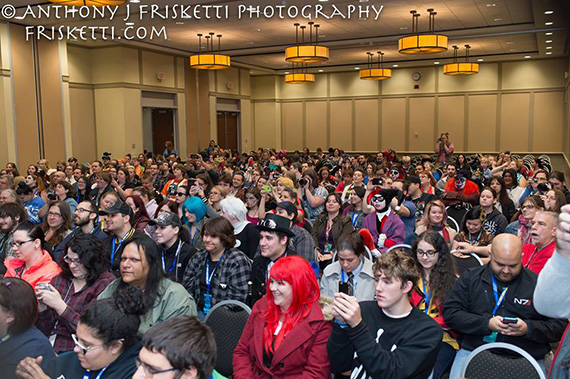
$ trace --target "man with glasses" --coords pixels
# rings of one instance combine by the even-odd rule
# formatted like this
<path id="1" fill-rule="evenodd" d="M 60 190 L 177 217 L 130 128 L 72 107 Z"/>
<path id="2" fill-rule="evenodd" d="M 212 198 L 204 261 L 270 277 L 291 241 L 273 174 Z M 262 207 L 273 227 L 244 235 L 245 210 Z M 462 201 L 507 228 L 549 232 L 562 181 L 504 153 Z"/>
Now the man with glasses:
<path id="1" fill-rule="evenodd" d="M 78 234 L 91 234 L 93 235 L 102 241 L 108 237 L 106 233 L 101 230 L 98 220 L 98 210 L 96 205 L 89 201 L 80 202 L 73 213 L 73 223 L 76 227 L 64 239 L 60 244 L 55 247 L 54 252 L 54 258 L 57 262 L 62 255 L 65 247 L 68 242 Z"/>
<path id="2" fill-rule="evenodd" d="M 137 360 L 137 370 L 132 378 L 137 379 L 155 378 L 175 379 L 207 379 L 211 377 L 216 357 L 216 346 L 214 336 L 209 327 L 201 323 L 197 318 L 189 316 L 179 316 L 160 323 L 148 330 L 143 336 L 142 347 Z"/>
<path id="3" fill-rule="evenodd" d="M 450 378 L 458 377 L 471 351 L 486 343 L 505 342 L 517 346 L 533 356 L 544 369 L 544 357 L 551 349 L 550 343 L 559 342 L 568 321 L 548 318 L 539 314 L 534 307 L 533 293 L 537 283 L 537 275 L 522 265 L 522 244 L 519 238 L 510 234 L 500 234 L 493 239 L 490 262 L 486 265 L 466 271 L 457 281 L 443 304 L 443 316 L 446 324 L 459 334 L 457 340 L 461 347 L 456 356 L 450 374 Z"/>
<path id="4" fill-rule="evenodd" d="M 523 192 L 519 200 L 519 204 L 522 204 L 525 198 L 529 196 L 540 194 L 541 191 L 544 192 L 548 190 L 548 179 L 547 174 L 544 170 L 540 170 L 535 172 L 532 179 L 528 181 L 528 185 Z"/>

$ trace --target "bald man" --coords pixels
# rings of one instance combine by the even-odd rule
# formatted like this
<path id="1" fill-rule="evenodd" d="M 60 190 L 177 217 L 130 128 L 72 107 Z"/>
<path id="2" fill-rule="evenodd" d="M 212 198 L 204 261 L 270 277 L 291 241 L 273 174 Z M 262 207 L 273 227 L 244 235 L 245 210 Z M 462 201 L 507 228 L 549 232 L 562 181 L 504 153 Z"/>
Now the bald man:
<path id="1" fill-rule="evenodd" d="M 544 367 L 543 358 L 550 350 L 550 343 L 559 341 L 567 324 L 567 320 L 558 320 L 539 315 L 533 305 L 533 294 L 537 280 L 537 275 L 522 266 L 522 245 L 519 238 L 510 234 L 501 234 L 493 239 L 490 262 L 486 265 L 468 270 L 458 279 L 443 305 L 443 316 L 447 325 L 458 333 L 458 341 L 462 348 L 457 352 L 449 378 L 458 378 L 470 352 L 483 344 L 494 342 L 505 342 L 518 346 L 530 354 Z"/>
<path id="2" fill-rule="evenodd" d="M 555 250 L 556 244 L 556 235 L 558 219 L 558 215 L 553 212 L 544 211 L 536 213 L 531 223 L 531 235 L 532 243 L 523 245 L 523 266 L 536 273 L 539 274 L 547 262 L 552 256 Z"/>

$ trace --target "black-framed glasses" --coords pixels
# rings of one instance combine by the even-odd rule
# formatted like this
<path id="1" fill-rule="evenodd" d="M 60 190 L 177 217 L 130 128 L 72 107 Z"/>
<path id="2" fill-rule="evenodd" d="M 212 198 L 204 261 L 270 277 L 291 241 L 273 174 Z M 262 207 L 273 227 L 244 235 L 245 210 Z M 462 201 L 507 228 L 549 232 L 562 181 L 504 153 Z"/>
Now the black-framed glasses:
<path id="1" fill-rule="evenodd" d="M 78 207 L 79 208 L 76 208 L 74 212 L 77 213 L 81 213 L 85 212 L 90 213 L 96 213 L 94 212 L 93 211 Z"/>
<path id="2" fill-rule="evenodd" d="M 12 243 L 13 247 L 17 247 L 18 248 L 25 244 L 29 242 L 33 242 L 35 240 L 27 240 L 25 241 L 20 242 L 12 241 Z"/>
<path id="3" fill-rule="evenodd" d="M 178 196 L 182 196 L 180 197 L 184 196 L 187 196 L 187 194 L 183 192 L 177 192 L 176 195 Z"/>
<path id="4" fill-rule="evenodd" d="M 430 250 L 426 251 L 420 250 L 418 249 L 416 253 L 419 256 L 424 256 L 431 257 L 436 256 L 434 255 L 438 253 L 438 251 L 434 250 Z"/>
<path id="5" fill-rule="evenodd" d="M 74 258 L 69 258 L 68 254 L 67 256 L 66 254 L 63 259 L 68 265 L 71 264 L 77 265 L 81 264 L 80 259 L 78 258 L 72 259 Z"/>
<path id="6" fill-rule="evenodd" d="M 142 367 L 144 375 L 146 378 L 150 378 L 157 374 L 159 374 L 173 371 L 177 371 L 179 370 L 173 367 L 169 369 L 164 369 L 158 370 L 151 367 L 145 363 L 143 362 L 137 357 L 136 360 L 136 365 L 137 369 L 140 367 Z"/>

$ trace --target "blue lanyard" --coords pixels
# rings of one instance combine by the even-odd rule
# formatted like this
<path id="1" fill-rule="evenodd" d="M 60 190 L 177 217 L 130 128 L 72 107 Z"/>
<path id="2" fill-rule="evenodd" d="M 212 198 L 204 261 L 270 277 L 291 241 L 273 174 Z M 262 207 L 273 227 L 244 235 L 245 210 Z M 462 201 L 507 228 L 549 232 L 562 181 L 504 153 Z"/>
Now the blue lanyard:
<path id="1" fill-rule="evenodd" d="M 494 308 L 493 310 L 493 314 L 494 316 L 496 312 L 503 301 L 505 296 L 508 289 L 508 287 L 505 287 L 499 297 L 498 288 L 494 274 L 491 274 L 492 276 L 493 292 L 496 303 Z"/>
<path id="2" fill-rule="evenodd" d="M 121 246 L 125 239 L 130 238 L 134 232 L 134 229 L 132 229 L 126 234 L 125 234 L 119 242 L 119 243 L 115 248 L 117 237 L 113 238 L 112 243 L 111 261 L 111 265 L 113 264 L 115 255 L 117 250 L 119 250 Z"/>
<path id="3" fill-rule="evenodd" d="M 478 233 L 477 237 L 474 242 L 476 243 L 474 245 L 472 242 L 472 236 L 470 232 L 469 234 L 469 244 L 474 246 L 478 246 L 479 245 L 479 241 L 481 237 L 482 231 L 482 230 Z"/>
<path id="4" fill-rule="evenodd" d="M 83 379 L 90 379 L 91 374 L 90 370 L 85 370 L 84 372 Z M 108 367 L 109 366 L 105 366 L 99 373 L 95 378 L 96 379 L 100 379 L 105 371 Z"/>
<path id="5" fill-rule="evenodd" d="M 182 244 L 183 246 L 183 241 L 179 240 L 178 246 L 176 252 L 175 251 L 175 256 L 172 264 L 168 271 L 166 271 L 165 255 L 165 251 L 162 252 L 162 268 L 164 273 L 169 274 L 171 273 L 175 266 L 178 260 L 179 254 L 181 250 Z"/>
<path id="6" fill-rule="evenodd" d="M 205 279 L 207 288 L 207 292 L 210 293 L 211 286 L 210 284 L 213 277 L 219 265 L 220 265 L 224 258 L 225 252 L 224 252 L 221 257 L 220 259 L 216 264 L 210 275 L 210 262 L 209 258 L 207 258 L 206 263 L 206 274 Z"/>
<path id="7" fill-rule="evenodd" d="M 351 220 L 354 227 L 356 227 L 357 221 L 362 212 L 358 212 L 355 218 L 355 212 L 353 209 L 352 213 Z"/>
<path id="8" fill-rule="evenodd" d="M 195 246 L 194 242 L 196 237 L 198 233 L 198 229 L 197 227 L 191 238 L 191 246 L 195 247 Z"/>
<path id="9" fill-rule="evenodd" d="M 425 301 L 424 299 L 425 304 L 425 308 L 424 311 L 427 315 L 429 313 L 429 309 L 431 304 L 431 295 L 432 297 L 431 288 L 428 292 L 426 289 L 426 284 L 424 279 L 422 277 L 422 282 L 423 292 L 425 296 Z"/>

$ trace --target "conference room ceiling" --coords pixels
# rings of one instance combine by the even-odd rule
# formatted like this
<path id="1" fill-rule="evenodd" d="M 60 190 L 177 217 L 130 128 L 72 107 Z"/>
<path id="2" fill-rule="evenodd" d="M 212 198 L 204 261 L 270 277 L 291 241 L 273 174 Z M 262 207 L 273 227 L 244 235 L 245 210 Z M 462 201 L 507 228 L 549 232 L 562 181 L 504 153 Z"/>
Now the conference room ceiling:
<path id="1" fill-rule="evenodd" d="M 228 6 L 230 17 L 221 19 L 162 20 L 145 18 L 141 22 L 135 14 L 128 21 L 134 22 L 136 27 L 166 26 L 168 39 L 129 41 L 119 43 L 188 56 L 199 51 L 197 33 L 213 32 L 223 35 L 221 52 L 231 56 L 233 64 L 250 67 L 252 74 L 283 73 L 292 67 L 284 59 L 284 48 L 295 43 L 295 21 L 305 25 L 310 20 L 302 18 L 243 18 L 238 20 L 236 16 L 239 6 L 275 6 L 297 7 L 322 5 L 325 10 L 334 5 L 345 11 L 349 5 L 383 7 L 378 19 L 374 21 L 374 13 L 371 9 L 369 19 L 360 19 L 354 15 L 349 19 L 337 17 L 326 19 L 321 17 L 315 21 L 320 25 L 319 42 L 330 48 L 330 58 L 326 63 L 309 65 L 309 71 L 339 71 L 352 70 L 366 63 L 366 52 L 384 51 L 386 66 L 408 67 L 433 65 L 435 61 L 443 64 L 451 61 L 453 54 L 452 45 L 459 45 L 459 56 L 465 53 L 464 45 L 470 44 L 472 61 L 494 62 L 514 60 L 552 58 L 568 55 L 568 37 L 570 22 L 570 0 L 441 0 L 437 1 L 371 0 L 285 0 L 269 1 L 253 0 L 225 1 L 165 0 L 140 0 L 141 4 L 130 4 L 134 8 L 142 4 L 156 4 L 160 6 L 179 4 L 190 5 L 203 4 Z M 435 30 L 449 36 L 449 50 L 445 53 L 425 55 L 406 55 L 398 53 L 398 38 L 411 32 L 411 9 L 420 12 L 419 32 L 428 31 L 428 8 L 436 10 Z M 125 7 L 121 7 L 114 20 L 48 20 L 26 18 L 17 22 L 23 25 L 107 25 L 125 29 Z M 25 0 L 11 0 L 12 4 L 22 11 L 25 6 L 41 3 Z M 106 45 L 110 42 L 76 41 L 70 43 L 94 46 Z"/>

